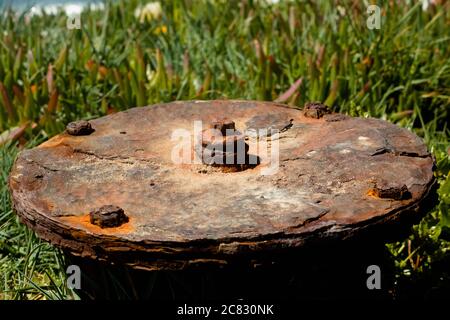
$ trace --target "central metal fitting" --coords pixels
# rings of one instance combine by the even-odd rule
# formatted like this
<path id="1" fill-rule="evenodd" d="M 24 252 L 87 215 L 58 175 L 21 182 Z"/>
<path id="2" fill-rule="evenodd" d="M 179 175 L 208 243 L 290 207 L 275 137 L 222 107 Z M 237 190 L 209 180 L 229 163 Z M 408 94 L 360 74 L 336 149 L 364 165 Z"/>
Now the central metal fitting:
<path id="1" fill-rule="evenodd" d="M 216 120 L 211 123 L 209 127 L 201 132 L 201 147 L 196 147 L 196 151 L 204 164 L 215 166 L 238 167 L 247 163 L 249 146 L 245 141 L 245 136 L 240 132 L 236 130 L 235 123 L 234 121 L 224 118 L 225 119 Z"/>

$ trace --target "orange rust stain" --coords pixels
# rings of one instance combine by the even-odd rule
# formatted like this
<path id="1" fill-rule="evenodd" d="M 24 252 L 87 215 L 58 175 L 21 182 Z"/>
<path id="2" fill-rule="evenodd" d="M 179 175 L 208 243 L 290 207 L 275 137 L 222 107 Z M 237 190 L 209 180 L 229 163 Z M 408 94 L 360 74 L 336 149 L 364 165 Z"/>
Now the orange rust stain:
<path id="1" fill-rule="evenodd" d="M 367 195 L 378 199 L 379 198 L 378 195 L 377 191 L 374 189 L 369 189 L 367 193 Z"/>
<path id="2" fill-rule="evenodd" d="M 55 147 L 62 144 L 63 143 L 65 139 L 64 135 L 60 136 L 57 136 L 45 142 L 38 146 L 40 148 L 46 148 Z"/>
<path id="3" fill-rule="evenodd" d="M 81 216 L 72 216 L 60 217 L 60 220 L 66 223 L 72 227 L 84 230 L 93 233 L 107 235 L 112 235 L 125 234 L 132 233 L 135 229 L 133 223 L 133 219 L 129 217 L 129 222 L 125 223 L 118 227 L 112 228 L 102 228 L 98 226 L 94 225 L 90 223 L 90 214 L 86 214 Z"/>

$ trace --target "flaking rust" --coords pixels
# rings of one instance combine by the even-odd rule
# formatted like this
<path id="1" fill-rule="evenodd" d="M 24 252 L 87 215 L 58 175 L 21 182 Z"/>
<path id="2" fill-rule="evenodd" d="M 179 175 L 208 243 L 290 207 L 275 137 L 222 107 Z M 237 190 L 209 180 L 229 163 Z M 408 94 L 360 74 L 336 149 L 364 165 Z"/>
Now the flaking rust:
<path id="1" fill-rule="evenodd" d="M 74 255 L 115 263 L 120 262 L 139 270 L 182 269 L 203 264 L 223 265 L 232 260 L 249 258 L 254 262 L 269 252 L 292 250 L 315 243 L 345 239 L 370 231 L 382 235 L 386 224 L 403 225 L 411 216 L 420 217 L 434 193 L 436 183 L 433 173 L 434 160 L 421 139 L 409 131 L 381 120 L 366 118 L 356 118 L 334 113 L 320 103 L 308 104 L 301 110 L 275 103 L 248 101 L 223 101 L 174 102 L 133 109 L 69 126 L 66 131 L 35 148 L 21 152 L 11 171 L 9 182 L 14 207 L 21 219 L 40 236 Z M 231 130 L 219 143 L 244 139 L 249 155 L 257 156 L 255 142 L 267 138 L 269 147 L 279 144 L 278 170 L 270 175 L 261 175 L 261 169 L 268 165 L 264 162 L 230 171 L 227 167 L 212 168 L 209 164 L 173 163 L 172 152 L 177 142 L 172 139 L 173 131 L 181 129 L 195 135 L 193 123 L 201 120 L 204 129 L 215 128 L 222 133 Z M 278 129 L 278 134 L 262 137 L 260 129 Z"/>

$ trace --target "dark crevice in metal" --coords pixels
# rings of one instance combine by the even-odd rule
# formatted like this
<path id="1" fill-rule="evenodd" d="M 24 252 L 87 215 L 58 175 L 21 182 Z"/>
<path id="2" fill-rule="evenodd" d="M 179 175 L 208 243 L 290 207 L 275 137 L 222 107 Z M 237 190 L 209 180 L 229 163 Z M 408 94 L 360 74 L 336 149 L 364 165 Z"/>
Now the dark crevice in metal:
<path id="1" fill-rule="evenodd" d="M 293 125 L 293 120 L 295 119 L 290 119 L 290 121 L 289 119 L 290 123 L 281 129 L 280 132 L 284 132 L 290 129 Z"/>
<path id="2" fill-rule="evenodd" d="M 429 154 L 424 154 L 426 155 L 415 153 L 417 152 L 398 151 L 396 151 L 388 147 L 382 147 L 371 154 L 371 156 L 375 156 L 384 154 L 388 153 L 392 154 L 396 156 L 417 157 L 418 158 L 426 158 L 430 156 Z"/>
<path id="3" fill-rule="evenodd" d="M 116 156 L 105 156 L 99 155 L 91 151 L 89 151 L 73 148 L 75 149 L 72 149 L 73 153 L 77 153 L 89 156 L 91 156 L 99 160 L 104 161 L 117 161 L 126 164 L 134 164 L 137 162 L 139 162 L 148 164 L 159 165 L 153 161 L 146 159 L 142 159 L 130 157 Z"/>
<path id="4" fill-rule="evenodd" d="M 293 230 L 304 227 L 305 226 L 315 221 L 319 220 L 328 213 L 330 212 L 330 209 L 327 209 L 325 210 L 317 216 L 312 218 L 307 219 L 301 223 L 300 224 L 289 227 L 288 230 Z"/>
<path id="5" fill-rule="evenodd" d="M 27 161 L 34 164 L 43 169 L 47 171 L 56 172 L 61 171 L 63 170 L 51 168 L 35 161 L 35 160 L 30 159 L 26 159 L 26 161 Z"/>

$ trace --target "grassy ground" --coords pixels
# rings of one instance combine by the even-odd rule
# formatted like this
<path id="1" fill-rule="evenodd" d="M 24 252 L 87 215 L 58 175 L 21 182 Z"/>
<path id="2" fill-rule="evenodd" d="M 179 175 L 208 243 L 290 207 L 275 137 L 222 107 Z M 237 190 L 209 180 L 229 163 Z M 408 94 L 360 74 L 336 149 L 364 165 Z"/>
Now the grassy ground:
<path id="1" fill-rule="evenodd" d="M 275 100 L 302 77 L 300 87 L 281 98 L 291 105 L 301 106 L 307 101 L 323 101 L 338 111 L 357 116 L 371 116 L 385 119 L 407 128 L 424 138 L 437 160 L 437 174 L 440 184 L 440 203 L 413 229 L 409 238 L 401 242 L 388 245 L 397 266 L 396 297 L 431 296 L 449 286 L 450 280 L 450 177 L 449 143 L 450 93 L 450 3 L 444 0 L 424 11 L 418 1 L 399 0 L 379 1 L 382 17 L 381 30 L 369 30 L 366 25 L 367 14 L 365 1 L 322 1 L 300 0 L 271 4 L 264 1 L 163 1 L 161 13 L 135 18 L 134 11 L 139 2 L 122 0 L 106 6 L 103 12 L 85 11 L 81 17 L 81 30 L 67 28 L 67 19 L 63 14 L 29 18 L 5 12 L 0 17 L 0 299 L 43 299 L 74 298 L 74 294 L 65 288 L 61 254 L 53 247 L 38 240 L 35 235 L 20 224 L 12 211 L 6 183 L 8 172 L 19 149 L 32 146 L 63 130 L 68 122 L 77 119 L 87 119 L 137 106 L 172 100 L 229 98 Z"/>

